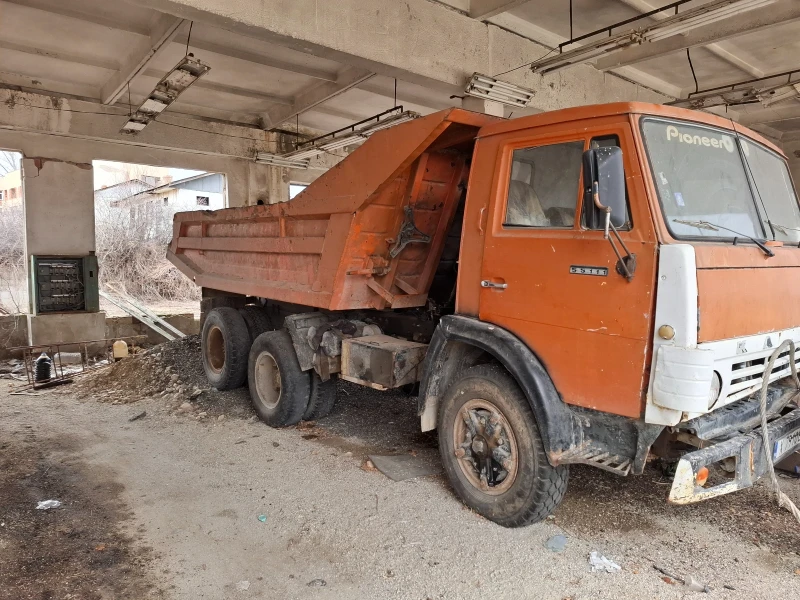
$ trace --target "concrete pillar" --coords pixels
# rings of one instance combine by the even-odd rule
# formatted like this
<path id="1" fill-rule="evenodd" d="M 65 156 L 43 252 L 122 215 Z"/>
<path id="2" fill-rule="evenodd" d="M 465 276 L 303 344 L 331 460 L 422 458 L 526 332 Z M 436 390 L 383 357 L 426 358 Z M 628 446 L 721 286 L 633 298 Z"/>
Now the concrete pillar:
<path id="1" fill-rule="evenodd" d="M 467 96 L 462 99 L 462 108 L 475 112 L 478 112 L 493 116 L 501 117 L 501 118 L 505 116 L 505 107 L 502 103 L 490 100 L 487 100 L 470 96 Z"/>
<path id="2" fill-rule="evenodd" d="M 33 275 L 30 271 L 30 256 L 69 257 L 83 257 L 95 252 L 95 233 L 93 172 L 91 163 L 78 163 L 59 158 L 25 157 L 22 162 L 25 227 L 25 248 L 29 287 L 33 284 Z M 105 312 L 52 313 L 36 314 L 32 293 L 28 321 L 28 338 L 31 345 L 97 340 L 105 338 Z"/>

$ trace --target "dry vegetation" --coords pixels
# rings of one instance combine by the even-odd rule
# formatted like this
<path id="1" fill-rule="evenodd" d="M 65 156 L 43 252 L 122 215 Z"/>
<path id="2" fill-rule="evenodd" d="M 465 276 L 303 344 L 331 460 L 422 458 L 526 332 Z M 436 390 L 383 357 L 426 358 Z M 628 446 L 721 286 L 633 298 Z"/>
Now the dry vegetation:
<path id="1" fill-rule="evenodd" d="M 199 288 L 165 259 L 167 246 L 171 238 L 174 208 L 154 202 L 135 207 L 115 207 L 110 204 L 117 198 L 108 198 L 96 201 L 96 242 L 101 288 L 111 286 L 141 300 L 148 302 L 169 301 L 199 301 Z M 25 270 L 24 233 L 24 218 L 22 205 L 0 207 L 0 312 L 23 313 L 28 311 L 28 297 Z"/>
<path id="2" fill-rule="evenodd" d="M 101 286 L 110 284 L 116 289 L 123 290 L 129 295 L 145 301 L 176 300 L 199 300 L 199 288 L 166 259 L 166 250 L 172 236 L 172 221 L 175 209 L 152 202 L 136 207 L 115 207 L 99 200 L 96 206 L 96 242 Z"/>

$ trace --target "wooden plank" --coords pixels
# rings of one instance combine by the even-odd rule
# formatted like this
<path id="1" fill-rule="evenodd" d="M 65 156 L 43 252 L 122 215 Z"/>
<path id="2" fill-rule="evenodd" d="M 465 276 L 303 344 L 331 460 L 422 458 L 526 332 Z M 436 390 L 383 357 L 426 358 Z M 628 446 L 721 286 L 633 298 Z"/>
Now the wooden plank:
<path id="1" fill-rule="evenodd" d="M 290 254 L 322 254 L 324 238 L 307 237 L 266 238 L 214 237 L 181 237 L 178 241 L 178 249 L 213 250 L 231 252 L 244 252 Z"/>

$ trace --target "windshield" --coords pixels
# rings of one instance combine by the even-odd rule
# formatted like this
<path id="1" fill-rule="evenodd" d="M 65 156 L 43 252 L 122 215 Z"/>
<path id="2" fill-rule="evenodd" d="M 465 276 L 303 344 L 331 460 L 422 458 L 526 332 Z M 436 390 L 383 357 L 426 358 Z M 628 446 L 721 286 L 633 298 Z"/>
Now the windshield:
<path id="1" fill-rule="evenodd" d="M 786 163 L 780 156 L 759 145 L 742 137 L 741 141 L 745 160 L 754 184 L 755 194 L 761 201 L 774 234 L 774 239 L 796 243 L 800 242 L 800 210 Z"/>
<path id="2" fill-rule="evenodd" d="M 684 122 L 647 119 L 642 126 L 655 183 L 667 225 L 674 237 L 732 238 L 749 237 L 800 242 L 800 212 L 786 164 L 780 156 L 755 143 L 723 130 Z M 739 139 L 743 144 L 740 152 Z"/>

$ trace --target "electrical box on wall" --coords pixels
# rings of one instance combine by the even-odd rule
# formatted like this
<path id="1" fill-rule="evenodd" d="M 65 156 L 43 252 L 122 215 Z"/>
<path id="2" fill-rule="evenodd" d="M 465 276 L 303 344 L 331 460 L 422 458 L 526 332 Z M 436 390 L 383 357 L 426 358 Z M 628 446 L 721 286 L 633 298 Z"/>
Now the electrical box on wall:
<path id="1" fill-rule="evenodd" d="M 31 309 L 34 315 L 53 313 L 76 312 L 99 312 L 98 266 L 95 254 L 81 257 L 30 256 L 30 265 Z"/>

